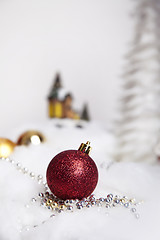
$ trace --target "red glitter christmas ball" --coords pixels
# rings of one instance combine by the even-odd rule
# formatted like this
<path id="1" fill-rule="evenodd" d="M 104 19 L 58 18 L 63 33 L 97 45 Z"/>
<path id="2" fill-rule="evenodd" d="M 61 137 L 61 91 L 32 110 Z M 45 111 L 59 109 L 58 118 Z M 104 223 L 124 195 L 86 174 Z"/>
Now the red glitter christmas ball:
<path id="1" fill-rule="evenodd" d="M 49 164 L 47 171 L 47 182 L 50 189 L 53 194 L 59 198 L 64 200 L 69 199 L 82 199 L 89 196 L 92 193 L 96 186 L 98 181 L 98 171 L 96 165 L 90 156 L 84 152 L 77 150 L 68 150 L 60 153 L 53 158 Z"/>

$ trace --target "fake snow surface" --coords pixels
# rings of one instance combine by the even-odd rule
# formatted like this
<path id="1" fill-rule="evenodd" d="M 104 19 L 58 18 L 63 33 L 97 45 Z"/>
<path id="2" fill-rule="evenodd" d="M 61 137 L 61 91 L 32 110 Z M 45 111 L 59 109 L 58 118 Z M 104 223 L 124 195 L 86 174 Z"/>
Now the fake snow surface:
<path id="1" fill-rule="evenodd" d="M 40 125 L 34 124 L 27 125 L 14 130 L 5 136 L 15 141 L 21 133 L 27 130 L 39 130 L 44 134 L 47 140 L 46 142 L 37 146 L 31 146 L 27 147 L 23 146 L 17 147 L 12 156 L 15 161 L 20 163 L 36 174 L 42 174 L 45 178 L 45 172 L 50 161 L 55 155 L 61 151 L 69 149 L 77 149 L 81 142 L 91 141 L 92 150 L 90 155 L 96 163 L 99 171 L 99 180 L 98 185 L 94 192 L 97 197 L 105 197 L 109 193 L 117 194 L 121 196 L 126 196 L 130 198 L 135 198 L 139 201 L 143 200 L 145 202 L 136 208 L 141 218 L 137 219 L 133 213 L 124 207 L 118 207 L 110 209 L 94 207 L 90 209 L 77 210 L 72 213 L 64 212 L 50 219 L 51 211 L 39 206 L 38 203 L 30 204 L 31 198 L 37 196 L 39 192 L 43 191 L 42 187 L 35 181 L 20 172 L 13 167 L 11 163 L 0 161 L 0 240 L 64 240 L 90 240 L 104 239 L 113 240 L 160 240 L 160 234 L 159 222 L 160 218 L 160 193 L 159 189 L 160 185 L 160 166 L 158 162 L 155 166 L 144 163 L 123 162 L 110 164 L 112 160 L 112 154 L 114 151 L 114 139 L 111 133 L 107 133 L 102 127 L 95 123 L 90 123 L 82 122 L 83 128 L 76 128 L 77 122 L 69 120 L 47 120 L 46 122 Z M 39 226 L 33 229 L 34 224 Z M 44 220 L 48 220 L 43 224 Z M 25 231 L 28 227 L 29 231 Z"/>

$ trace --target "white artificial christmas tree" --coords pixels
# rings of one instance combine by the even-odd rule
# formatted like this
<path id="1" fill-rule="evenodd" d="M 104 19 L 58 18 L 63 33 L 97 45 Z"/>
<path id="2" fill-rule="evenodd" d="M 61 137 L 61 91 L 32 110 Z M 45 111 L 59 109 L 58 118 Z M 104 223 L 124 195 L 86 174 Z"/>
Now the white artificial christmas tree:
<path id="1" fill-rule="evenodd" d="M 154 162 L 156 158 L 155 154 L 155 150 L 160 128 L 160 0 L 138 0 L 134 15 L 136 19 L 135 31 L 135 35 L 128 54 L 126 55 L 127 65 L 124 73 L 122 77 L 123 79 L 123 84 L 122 97 L 120 103 L 120 117 L 116 127 L 117 144 L 116 159 L 118 161 L 143 161 Z"/>

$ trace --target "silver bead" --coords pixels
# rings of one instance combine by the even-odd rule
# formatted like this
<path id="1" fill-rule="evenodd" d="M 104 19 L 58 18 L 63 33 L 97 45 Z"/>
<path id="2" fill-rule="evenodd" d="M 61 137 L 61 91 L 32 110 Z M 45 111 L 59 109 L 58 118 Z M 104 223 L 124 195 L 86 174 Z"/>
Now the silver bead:
<path id="1" fill-rule="evenodd" d="M 56 202 L 60 205 L 64 204 L 64 200 L 59 200 Z"/>
<path id="2" fill-rule="evenodd" d="M 45 188 L 48 188 L 48 186 L 46 182 L 44 180 L 43 184 Z"/>
<path id="3" fill-rule="evenodd" d="M 13 164 L 15 163 L 15 161 L 11 159 L 10 158 L 10 163 Z"/>
<path id="4" fill-rule="evenodd" d="M 82 205 L 78 205 L 77 208 L 78 209 L 80 210 L 84 207 Z"/>
<path id="5" fill-rule="evenodd" d="M 102 202 L 98 200 L 96 200 L 96 205 L 100 207 L 101 205 L 102 207 Z"/>
<path id="6" fill-rule="evenodd" d="M 49 196 L 49 192 L 47 192 L 49 191 L 45 192 L 45 196 L 48 197 Z"/>
<path id="7" fill-rule="evenodd" d="M 69 204 L 72 204 L 70 205 L 74 204 L 74 200 L 72 198 L 70 201 L 69 199 Z"/>
<path id="8" fill-rule="evenodd" d="M 96 205 L 96 201 L 91 201 L 92 206 L 93 205 Z"/>
<path id="9" fill-rule="evenodd" d="M 69 199 L 65 200 L 64 204 L 67 205 L 69 205 L 69 200 L 67 200 Z"/>
<path id="10" fill-rule="evenodd" d="M 133 212 L 136 212 L 136 208 L 131 208 L 132 213 Z"/>
<path id="11" fill-rule="evenodd" d="M 27 226 L 23 229 L 26 231 L 29 231 L 30 230 L 29 226 Z"/>
<path id="12" fill-rule="evenodd" d="M 84 208 L 88 203 L 88 201 L 86 201 L 82 200 L 81 202 L 80 200 L 80 206 L 81 204 Z"/>
<path id="13" fill-rule="evenodd" d="M 133 198 L 128 201 L 132 204 L 136 203 L 135 202 L 135 198 Z"/>
<path id="14" fill-rule="evenodd" d="M 111 200 L 110 198 L 106 198 L 105 200 L 108 204 L 109 202 L 110 204 Z"/>
<path id="15" fill-rule="evenodd" d="M 123 200 L 124 198 L 127 202 L 128 200 L 129 199 L 125 196 L 123 196 Z"/>
<path id="16" fill-rule="evenodd" d="M 116 200 L 117 199 L 120 199 L 120 196 L 119 195 L 115 195 Z"/>
<path id="17" fill-rule="evenodd" d="M 38 175 L 37 178 L 38 182 L 39 181 L 43 179 L 43 176 L 42 175 Z"/>
<path id="18" fill-rule="evenodd" d="M 108 194 L 107 197 L 108 198 L 112 199 L 113 198 L 113 194 Z"/>
<path id="19" fill-rule="evenodd" d="M 43 199 L 44 195 L 43 193 L 39 193 L 38 195 L 41 199 L 42 197 Z"/>
<path id="20" fill-rule="evenodd" d="M 38 184 L 41 184 L 43 182 L 40 180 L 39 179 Z"/>
<path id="21" fill-rule="evenodd" d="M 35 176 L 35 175 L 32 171 L 30 174 L 31 179 L 32 178 L 36 177 Z"/>
<path id="22" fill-rule="evenodd" d="M 72 211 L 73 209 L 73 207 L 71 206 L 67 206 L 67 210 Z"/>
<path id="23" fill-rule="evenodd" d="M 76 206 L 82 205 L 81 204 L 81 202 L 79 200 L 76 204 Z"/>
<path id="24" fill-rule="evenodd" d="M 46 186 L 44 189 L 45 192 L 49 190 L 48 186 L 47 188 Z"/>
<path id="25" fill-rule="evenodd" d="M 93 193 L 91 196 L 90 194 L 89 200 L 94 201 L 95 199 L 95 195 Z"/>
<path id="26" fill-rule="evenodd" d="M 120 201 L 119 199 L 115 199 L 114 201 L 117 205 L 118 203 L 119 205 Z"/>
<path id="27" fill-rule="evenodd" d="M 22 171 L 24 174 L 28 173 L 28 169 L 26 167 L 22 169 Z"/>
<path id="28" fill-rule="evenodd" d="M 43 201 L 45 204 L 48 200 L 48 198 L 44 198 Z"/>
<path id="29" fill-rule="evenodd" d="M 44 207 L 45 205 L 46 204 L 42 201 L 40 204 L 40 206 Z"/>
<path id="30" fill-rule="evenodd" d="M 17 162 L 16 167 L 19 171 L 21 169 L 21 165 L 22 164 L 18 163 Z"/>
<path id="31" fill-rule="evenodd" d="M 140 217 L 141 216 L 137 213 L 136 212 L 135 216 L 138 220 Z"/>
<path id="32" fill-rule="evenodd" d="M 41 183 L 42 183 L 45 190 L 45 191 L 49 191 L 47 190 L 49 189 L 47 183 L 45 181 L 41 181 Z"/>
<path id="33" fill-rule="evenodd" d="M 36 202 L 36 198 L 32 198 L 31 201 L 31 202 L 35 203 L 33 202 Z"/>
<path id="34" fill-rule="evenodd" d="M 26 204 L 25 207 L 28 208 L 29 208 L 29 204 Z"/>
<path id="35" fill-rule="evenodd" d="M 86 206 L 87 208 L 91 208 L 92 206 L 89 202 Z"/>
<path id="36" fill-rule="evenodd" d="M 57 209 L 59 208 L 56 209 L 58 213 L 60 213 L 64 210 L 60 209 Z"/>
<path id="37" fill-rule="evenodd" d="M 129 203 L 125 203 L 124 206 L 124 207 L 128 208 L 129 207 Z"/>
<path id="38" fill-rule="evenodd" d="M 83 198 L 82 201 L 86 202 L 88 200 L 85 198 Z"/>
<path id="39" fill-rule="evenodd" d="M 101 202 L 104 202 L 105 199 L 103 198 L 99 198 L 100 203 Z"/>
<path id="40" fill-rule="evenodd" d="M 107 204 L 106 207 L 106 208 L 110 208 L 111 206 Z"/>
<path id="41" fill-rule="evenodd" d="M 139 202 L 136 202 L 135 204 L 136 206 L 140 205 L 144 203 L 144 200 L 143 200 Z"/>

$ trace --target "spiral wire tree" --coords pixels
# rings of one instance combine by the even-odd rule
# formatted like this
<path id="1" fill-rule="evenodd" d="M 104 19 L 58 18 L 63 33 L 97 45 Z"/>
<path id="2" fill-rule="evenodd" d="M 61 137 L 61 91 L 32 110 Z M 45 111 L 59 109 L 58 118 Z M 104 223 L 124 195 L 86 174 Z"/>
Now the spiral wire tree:
<path id="1" fill-rule="evenodd" d="M 116 157 L 115 155 L 117 161 L 141 161 L 154 162 L 156 158 L 155 149 L 159 136 L 160 124 L 160 0 L 137 0 L 135 11 L 133 15 L 136 21 L 135 28 L 135 34 L 129 51 L 126 57 L 126 67 L 122 76 L 123 81 L 122 84 L 122 95 L 120 101 L 119 111 L 120 115 L 116 127 L 117 146 Z"/>

